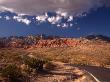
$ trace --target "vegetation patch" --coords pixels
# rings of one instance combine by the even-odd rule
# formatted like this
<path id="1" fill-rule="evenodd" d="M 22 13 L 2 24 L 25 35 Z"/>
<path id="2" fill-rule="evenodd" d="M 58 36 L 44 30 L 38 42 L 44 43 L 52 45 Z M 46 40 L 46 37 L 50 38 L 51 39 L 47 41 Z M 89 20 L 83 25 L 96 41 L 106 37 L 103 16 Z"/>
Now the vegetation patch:
<path id="1" fill-rule="evenodd" d="M 9 79 L 10 82 L 16 82 L 20 81 L 21 77 L 22 79 L 22 74 L 20 68 L 19 69 L 16 65 L 12 64 L 13 65 L 8 65 L 5 67 L 0 69 L 2 70 L 0 72 L 2 77 Z"/>

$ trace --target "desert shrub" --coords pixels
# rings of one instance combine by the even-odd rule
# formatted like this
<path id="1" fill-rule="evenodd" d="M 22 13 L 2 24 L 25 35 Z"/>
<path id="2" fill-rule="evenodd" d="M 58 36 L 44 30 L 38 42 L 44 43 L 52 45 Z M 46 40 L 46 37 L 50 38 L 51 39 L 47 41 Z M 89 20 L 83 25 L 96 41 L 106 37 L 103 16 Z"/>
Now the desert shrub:
<path id="1" fill-rule="evenodd" d="M 43 70 L 43 66 L 47 61 L 42 59 L 30 58 L 26 59 L 25 60 L 25 64 L 29 66 L 31 68 L 36 69 L 36 71 L 40 71 Z"/>
<path id="2" fill-rule="evenodd" d="M 2 68 L 0 72 L 1 72 L 1 76 L 7 78 L 12 82 L 15 82 L 22 77 L 22 74 L 19 68 L 15 65 L 9 65 L 4 68 Z"/>
<path id="3" fill-rule="evenodd" d="M 32 69 L 33 68 L 31 68 L 27 65 L 24 64 L 20 65 L 20 68 L 24 76 L 25 75 L 26 76 L 31 74 L 33 72 Z"/>
<path id="4" fill-rule="evenodd" d="M 49 63 L 46 63 L 44 67 L 46 68 L 44 69 L 50 70 L 54 70 L 57 66 L 51 62 L 47 62 Z"/>

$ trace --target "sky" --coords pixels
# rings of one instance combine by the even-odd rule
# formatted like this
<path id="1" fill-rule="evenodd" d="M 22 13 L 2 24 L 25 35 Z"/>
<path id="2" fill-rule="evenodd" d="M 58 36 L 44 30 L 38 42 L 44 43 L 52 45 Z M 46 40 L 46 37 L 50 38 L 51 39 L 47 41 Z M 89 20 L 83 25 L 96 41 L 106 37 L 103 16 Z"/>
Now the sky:
<path id="1" fill-rule="evenodd" d="M 94 34 L 99 34 L 103 35 L 110 36 L 110 1 L 108 0 L 44 0 L 46 1 L 42 0 L 0 0 L 0 37 L 9 36 L 18 36 L 35 35 L 39 34 L 54 35 L 66 37 L 77 37 L 89 35 Z"/>

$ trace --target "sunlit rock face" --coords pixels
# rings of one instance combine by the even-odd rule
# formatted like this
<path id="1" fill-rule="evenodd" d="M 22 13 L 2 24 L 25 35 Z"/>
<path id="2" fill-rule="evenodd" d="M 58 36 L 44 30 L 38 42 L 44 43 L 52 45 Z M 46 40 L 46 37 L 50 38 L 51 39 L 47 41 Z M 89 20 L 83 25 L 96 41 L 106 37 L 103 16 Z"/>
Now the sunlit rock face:
<path id="1" fill-rule="evenodd" d="M 39 48 L 46 47 L 69 47 L 76 46 L 79 42 L 79 40 L 73 39 L 69 38 L 71 39 L 67 38 L 69 39 L 64 38 L 50 39 L 42 39 L 38 40 L 38 38 L 34 37 L 23 37 L 25 38 L 20 39 L 22 38 L 14 38 L 4 39 L 0 39 L 0 46 L 1 48 L 4 47 L 19 48 L 26 48 L 35 47 L 33 48 L 37 47 L 41 47 Z"/>
<path id="2" fill-rule="evenodd" d="M 4 38 L 0 38 L 0 47 L 3 48 L 7 47 L 14 48 L 41 48 L 46 47 L 50 48 L 53 47 L 51 48 L 58 47 L 74 47 L 81 46 L 83 47 L 85 45 L 89 45 L 93 44 L 100 45 L 107 45 L 105 44 L 110 42 L 110 41 L 103 39 L 98 38 L 96 39 L 89 39 L 85 37 L 81 38 L 62 38 L 56 37 L 56 38 L 53 36 L 49 37 L 47 36 L 43 37 L 39 36 L 28 36 L 26 37 L 14 37 Z"/>

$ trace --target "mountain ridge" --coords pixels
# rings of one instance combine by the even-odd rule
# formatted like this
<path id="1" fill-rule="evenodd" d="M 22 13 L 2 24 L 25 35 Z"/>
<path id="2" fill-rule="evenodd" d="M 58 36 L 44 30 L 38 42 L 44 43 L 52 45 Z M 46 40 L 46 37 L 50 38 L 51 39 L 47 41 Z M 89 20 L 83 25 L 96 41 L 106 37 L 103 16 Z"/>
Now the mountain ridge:
<path id="1" fill-rule="evenodd" d="M 103 35 L 89 35 L 85 37 L 86 39 L 93 40 L 93 39 L 97 40 L 101 40 L 105 41 L 110 42 L 110 37 Z"/>
<path id="2" fill-rule="evenodd" d="M 40 48 L 45 47 L 72 47 L 84 44 L 103 44 L 110 43 L 110 38 L 102 35 L 90 35 L 85 37 L 77 38 L 64 38 L 57 36 L 50 36 L 42 35 L 38 35 L 36 36 L 27 36 L 25 37 L 21 36 L 19 37 L 15 36 L 0 38 L 0 48 L 6 48 L 4 47 L 8 48 L 7 47 L 11 48 L 9 47 L 16 48 L 30 48 L 34 47 L 32 48 L 38 47 L 42 47 Z"/>

